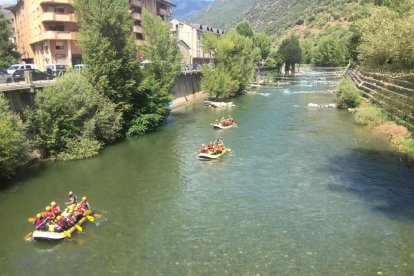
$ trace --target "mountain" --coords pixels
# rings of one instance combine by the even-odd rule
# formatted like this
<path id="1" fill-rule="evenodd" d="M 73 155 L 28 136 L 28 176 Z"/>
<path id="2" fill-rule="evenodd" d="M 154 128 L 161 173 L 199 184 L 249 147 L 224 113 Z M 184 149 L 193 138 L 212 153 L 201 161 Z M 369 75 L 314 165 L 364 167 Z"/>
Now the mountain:
<path id="1" fill-rule="evenodd" d="M 279 33 L 287 30 L 298 25 L 308 25 L 312 24 L 320 28 L 324 27 L 324 24 L 331 21 L 346 25 L 358 18 L 363 11 L 364 3 L 372 2 L 375 0 L 216 0 L 191 16 L 188 20 L 228 29 L 242 20 L 248 20 L 256 31 L 263 31 L 270 34 Z"/>
<path id="2" fill-rule="evenodd" d="M 174 0 L 173 2 L 175 3 L 177 7 L 172 10 L 172 17 L 181 19 L 185 19 L 196 12 L 200 10 L 210 3 L 211 3 L 212 0 Z"/>

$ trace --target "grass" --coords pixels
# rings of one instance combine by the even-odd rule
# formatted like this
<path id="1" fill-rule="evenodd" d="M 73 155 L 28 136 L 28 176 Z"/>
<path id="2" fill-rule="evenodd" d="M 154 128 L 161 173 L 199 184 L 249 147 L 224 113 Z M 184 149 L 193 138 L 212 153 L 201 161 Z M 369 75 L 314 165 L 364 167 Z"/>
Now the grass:
<path id="1" fill-rule="evenodd" d="M 402 141 L 401 147 L 404 152 L 412 156 L 414 156 L 414 139 L 410 137 L 411 138 L 407 138 Z"/>
<path id="2" fill-rule="evenodd" d="M 386 121 L 386 117 L 384 113 L 381 110 L 381 109 L 369 103 L 365 103 L 367 104 L 362 104 L 361 107 L 356 110 L 355 114 L 355 118 L 358 123 L 369 126 L 370 127 L 374 127 L 378 126 Z"/>

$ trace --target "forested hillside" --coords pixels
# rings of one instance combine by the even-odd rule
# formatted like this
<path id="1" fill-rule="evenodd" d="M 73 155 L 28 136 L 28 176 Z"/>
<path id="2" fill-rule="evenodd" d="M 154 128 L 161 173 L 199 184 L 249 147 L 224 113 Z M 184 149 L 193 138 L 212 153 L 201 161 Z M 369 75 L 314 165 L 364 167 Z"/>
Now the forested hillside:
<path id="1" fill-rule="evenodd" d="M 315 22 L 319 24 L 323 24 L 327 21 L 352 21 L 360 17 L 363 12 L 363 5 L 375 0 L 216 0 L 197 13 L 191 16 L 190 20 L 226 28 L 233 26 L 238 22 L 244 19 L 250 21 L 254 29 L 258 31 L 264 31 L 269 34 L 272 34 L 292 27 L 299 23 Z"/>

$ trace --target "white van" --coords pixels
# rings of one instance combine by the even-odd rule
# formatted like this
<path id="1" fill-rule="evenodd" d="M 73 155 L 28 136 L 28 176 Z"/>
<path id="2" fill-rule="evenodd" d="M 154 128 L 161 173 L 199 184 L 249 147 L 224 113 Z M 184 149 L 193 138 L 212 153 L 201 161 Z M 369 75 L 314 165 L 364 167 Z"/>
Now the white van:
<path id="1" fill-rule="evenodd" d="M 7 73 L 10 75 L 12 75 L 16 70 L 33 69 L 37 69 L 36 65 L 34 64 L 14 64 L 7 69 Z"/>
<path id="2" fill-rule="evenodd" d="M 88 67 L 88 65 L 84 64 L 76 64 L 74 67 L 74 71 L 80 71 Z"/>

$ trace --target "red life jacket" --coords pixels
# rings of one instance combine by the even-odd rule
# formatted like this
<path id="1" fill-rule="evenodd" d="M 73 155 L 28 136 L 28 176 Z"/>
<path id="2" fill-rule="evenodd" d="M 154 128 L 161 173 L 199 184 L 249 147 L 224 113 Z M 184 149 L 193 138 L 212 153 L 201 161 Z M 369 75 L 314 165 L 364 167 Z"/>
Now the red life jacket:
<path id="1" fill-rule="evenodd" d="M 33 223 L 37 229 L 43 222 L 43 218 L 42 217 L 40 218 L 36 218 L 34 222 Z"/>
<path id="2" fill-rule="evenodd" d="M 52 211 L 46 211 L 44 214 L 44 216 L 47 217 L 45 218 L 50 220 L 53 219 L 55 217 Z"/>
<path id="3" fill-rule="evenodd" d="M 58 215 L 60 213 L 60 209 L 58 205 L 53 206 L 55 207 L 51 207 L 51 211 L 54 215 Z"/>

